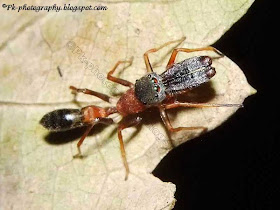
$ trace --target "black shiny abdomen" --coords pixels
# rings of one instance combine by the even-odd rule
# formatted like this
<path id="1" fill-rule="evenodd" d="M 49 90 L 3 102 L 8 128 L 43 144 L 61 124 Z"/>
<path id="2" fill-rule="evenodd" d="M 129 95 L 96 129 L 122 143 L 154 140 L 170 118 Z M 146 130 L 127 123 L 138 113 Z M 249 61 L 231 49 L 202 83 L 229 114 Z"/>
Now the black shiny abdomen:
<path id="1" fill-rule="evenodd" d="M 83 126 L 82 119 L 82 114 L 80 110 L 78 109 L 58 109 L 60 110 L 55 110 L 44 115 L 42 119 L 40 120 L 40 124 L 50 131 L 63 131 L 73 129 L 73 128 Z"/>

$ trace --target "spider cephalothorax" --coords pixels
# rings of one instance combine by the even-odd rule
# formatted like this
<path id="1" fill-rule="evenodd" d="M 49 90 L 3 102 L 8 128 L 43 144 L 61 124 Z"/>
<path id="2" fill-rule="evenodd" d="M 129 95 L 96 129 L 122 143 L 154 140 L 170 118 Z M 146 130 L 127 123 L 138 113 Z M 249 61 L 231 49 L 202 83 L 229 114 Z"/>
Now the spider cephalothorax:
<path id="1" fill-rule="evenodd" d="M 135 86 L 135 94 L 136 96 L 143 104 L 148 105 L 153 105 L 158 104 L 163 101 L 166 97 L 164 84 L 162 83 L 162 79 L 158 74 L 154 73 L 150 73 L 136 81 Z"/>

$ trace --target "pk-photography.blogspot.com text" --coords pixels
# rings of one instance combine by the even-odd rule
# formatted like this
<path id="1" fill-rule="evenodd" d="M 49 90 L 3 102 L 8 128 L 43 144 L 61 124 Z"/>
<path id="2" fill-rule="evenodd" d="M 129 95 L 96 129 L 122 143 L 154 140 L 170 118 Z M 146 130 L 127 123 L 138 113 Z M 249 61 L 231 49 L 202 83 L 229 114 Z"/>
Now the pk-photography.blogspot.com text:
<path id="1" fill-rule="evenodd" d="M 21 4 L 18 5 L 14 4 L 7 4 L 3 3 L 2 6 L 2 8 L 8 11 L 13 11 L 18 12 L 27 11 L 42 12 L 44 11 L 49 12 L 54 11 L 52 12 L 69 11 L 74 12 L 93 11 L 104 11 L 108 10 L 108 7 L 104 5 L 73 5 L 69 3 L 61 5 L 56 4 L 50 5 L 37 5 Z"/>

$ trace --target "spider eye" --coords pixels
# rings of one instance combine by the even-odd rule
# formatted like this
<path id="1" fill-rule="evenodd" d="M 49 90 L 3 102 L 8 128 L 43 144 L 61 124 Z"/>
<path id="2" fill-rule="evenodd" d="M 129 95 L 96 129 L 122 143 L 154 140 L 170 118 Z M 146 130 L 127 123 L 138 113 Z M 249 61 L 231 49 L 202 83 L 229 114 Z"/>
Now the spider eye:
<path id="1" fill-rule="evenodd" d="M 160 87 L 157 85 L 155 85 L 153 89 L 158 92 L 160 92 Z"/>
<path id="2" fill-rule="evenodd" d="M 160 92 L 160 88 L 161 87 L 157 86 L 157 92 Z"/>
<path id="3" fill-rule="evenodd" d="M 158 80 L 156 78 L 152 78 L 152 82 L 154 83 L 158 83 Z"/>

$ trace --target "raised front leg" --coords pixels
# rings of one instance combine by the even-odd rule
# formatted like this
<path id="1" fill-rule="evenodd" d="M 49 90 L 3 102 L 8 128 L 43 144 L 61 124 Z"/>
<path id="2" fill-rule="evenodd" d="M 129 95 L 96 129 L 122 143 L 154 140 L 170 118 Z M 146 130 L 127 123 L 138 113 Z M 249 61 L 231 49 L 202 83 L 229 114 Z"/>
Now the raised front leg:
<path id="1" fill-rule="evenodd" d="M 178 45 L 182 43 L 186 38 L 187 37 L 184 37 L 178 40 L 172 41 L 170 41 L 168 42 L 160 46 L 161 47 L 151 49 L 144 53 L 144 59 L 147 71 L 149 73 L 153 72 L 153 70 L 151 64 L 149 60 L 148 54 L 156 52 L 161 49 L 170 44 L 172 44 L 178 42 Z"/>

